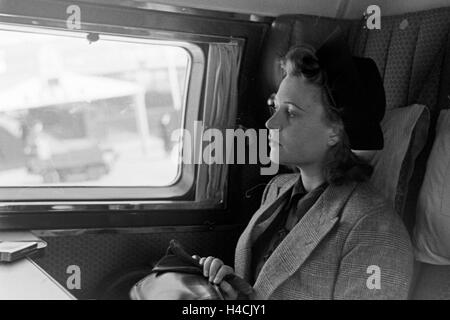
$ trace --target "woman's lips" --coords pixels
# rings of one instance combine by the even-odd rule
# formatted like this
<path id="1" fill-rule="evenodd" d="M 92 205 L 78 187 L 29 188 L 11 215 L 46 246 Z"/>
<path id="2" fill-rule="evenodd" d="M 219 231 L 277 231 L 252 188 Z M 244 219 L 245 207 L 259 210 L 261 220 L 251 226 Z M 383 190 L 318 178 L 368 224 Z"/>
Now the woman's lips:
<path id="1" fill-rule="evenodd" d="M 269 144 L 271 147 L 276 146 L 274 147 L 279 147 L 280 145 L 278 141 L 271 139 L 269 139 Z"/>

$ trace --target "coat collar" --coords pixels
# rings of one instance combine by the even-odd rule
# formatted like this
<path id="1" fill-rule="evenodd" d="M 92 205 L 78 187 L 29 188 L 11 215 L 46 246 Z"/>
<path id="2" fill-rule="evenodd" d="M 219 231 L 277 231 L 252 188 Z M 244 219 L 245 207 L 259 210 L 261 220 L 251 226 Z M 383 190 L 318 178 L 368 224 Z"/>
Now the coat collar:
<path id="1" fill-rule="evenodd" d="M 265 299 L 269 297 L 280 284 L 297 271 L 339 219 L 339 214 L 358 183 L 350 183 L 342 186 L 328 186 L 316 202 L 280 244 L 262 268 L 254 286 L 256 298 Z M 267 205 L 258 210 L 253 223 L 249 224 L 239 240 L 236 257 L 236 271 L 241 271 L 241 275 L 248 280 L 251 273 L 251 246 L 257 238 L 263 233 L 281 210 L 282 205 L 276 203 L 279 198 L 284 196 L 284 200 L 299 176 L 294 174 L 292 179 L 282 187 L 278 195 Z M 277 207 L 269 211 L 270 206 L 275 203 Z M 238 250 L 242 250 L 240 255 Z"/>
<path id="2" fill-rule="evenodd" d="M 282 208 L 282 203 L 288 199 L 291 190 L 298 178 L 298 174 L 294 174 L 285 184 L 277 188 L 276 196 L 274 196 L 269 199 L 258 209 L 249 222 L 246 228 L 241 235 L 237 244 L 235 259 L 235 272 L 249 282 L 251 277 L 251 269 L 250 271 L 251 246 L 254 242 L 264 231 L 270 224 Z M 272 187 L 270 184 L 268 188 Z"/>

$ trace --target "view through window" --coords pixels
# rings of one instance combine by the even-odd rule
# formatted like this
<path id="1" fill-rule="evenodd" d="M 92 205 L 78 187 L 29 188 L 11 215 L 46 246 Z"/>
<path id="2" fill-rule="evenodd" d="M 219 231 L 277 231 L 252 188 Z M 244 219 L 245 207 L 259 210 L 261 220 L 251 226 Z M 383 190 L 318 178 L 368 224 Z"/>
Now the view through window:
<path id="1" fill-rule="evenodd" d="M 177 163 L 178 147 L 171 139 L 172 132 L 181 127 L 185 92 L 190 60 L 188 52 L 183 48 L 164 44 L 123 41 L 100 36 L 100 40 L 89 44 L 87 38 L 0 30 L 0 125 L 0 186 L 66 186 L 164 186 L 173 183 L 181 170 Z"/>

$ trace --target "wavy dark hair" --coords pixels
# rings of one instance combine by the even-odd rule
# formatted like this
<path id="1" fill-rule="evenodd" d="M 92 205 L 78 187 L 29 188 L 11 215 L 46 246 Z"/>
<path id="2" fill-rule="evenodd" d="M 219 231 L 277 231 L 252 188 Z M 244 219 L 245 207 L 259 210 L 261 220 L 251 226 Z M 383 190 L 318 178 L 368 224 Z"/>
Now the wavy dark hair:
<path id="1" fill-rule="evenodd" d="M 369 163 L 358 156 L 351 150 L 349 140 L 344 128 L 344 125 L 340 113 L 342 109 L 336 105 L 327 84 L 327 76 L 326 71 L 322 68 L 313 48 L 306 46 L 298 46 L 290 49 L 281 61 L 281 65 L 285 76 L 287 75 L 305 78 L 309 83 L 321 88 L 322 94 L 322 99 L 324 107 L 325 115 L 323 120 L 329 125 L 333 125 L 337 127 L 339 131 L 339 142 L 330 148 L 327 153 L 324 161 L 323 172 L 326 180 L 329 184 L 340 185 L 351 181 L 355 181 L 359 182 L 368 180 L 372 174 L 373 168 Z"/>

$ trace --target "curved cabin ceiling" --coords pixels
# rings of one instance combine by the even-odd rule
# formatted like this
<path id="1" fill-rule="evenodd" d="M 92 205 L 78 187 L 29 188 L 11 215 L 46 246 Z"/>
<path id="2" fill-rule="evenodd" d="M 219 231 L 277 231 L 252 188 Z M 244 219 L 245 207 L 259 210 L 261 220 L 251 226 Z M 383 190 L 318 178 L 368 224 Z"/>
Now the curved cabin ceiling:
<path id="1" fill-rule="evenodd" d="M 359 18 L 369 5 L 375 4 L 380 6 L 382 14 L 391 15 L 442 7 L 450 7 L 450 0 L 154 0 L 81 0 L 87 2 L 135 7 L 149 7 L 153 4 L 171 5 L 182 7 L 239 13 L 252 14 L 266 16 L 277 16 L 283 14 L 297 14 L 299 13 L 332 17 L 349 18 Z"/>
<path id="2" fill-rule="evenodd" d="M 281 14 L 298 13 L 306 13 L 315 15 L 330 16 L 335 16 L 341 3 L 347 2 L 347 0 L 157 0 L 153 2 L 183 6 L 212 10 L 261 15 L 266 16 L 277 16 Z M 145 2 L 147 0 L 136 0 Z"/>

